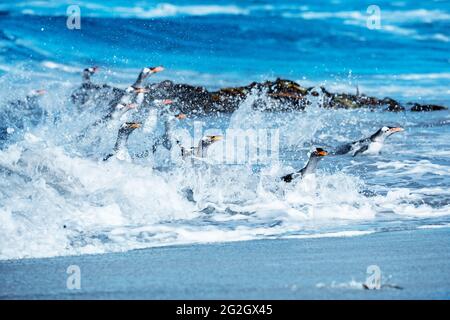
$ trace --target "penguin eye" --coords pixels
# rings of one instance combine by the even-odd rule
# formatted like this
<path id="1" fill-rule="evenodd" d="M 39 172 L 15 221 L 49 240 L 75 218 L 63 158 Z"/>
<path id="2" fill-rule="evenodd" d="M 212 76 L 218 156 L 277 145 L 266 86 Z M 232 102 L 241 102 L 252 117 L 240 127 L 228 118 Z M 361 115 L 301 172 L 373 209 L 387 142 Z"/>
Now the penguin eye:
<path id="1" fill-rule="evenodd" d="M 383 128 L 382 126 L 382 131 L 385 132 L 389 130 L 389 128 L 385 126 Z"/>

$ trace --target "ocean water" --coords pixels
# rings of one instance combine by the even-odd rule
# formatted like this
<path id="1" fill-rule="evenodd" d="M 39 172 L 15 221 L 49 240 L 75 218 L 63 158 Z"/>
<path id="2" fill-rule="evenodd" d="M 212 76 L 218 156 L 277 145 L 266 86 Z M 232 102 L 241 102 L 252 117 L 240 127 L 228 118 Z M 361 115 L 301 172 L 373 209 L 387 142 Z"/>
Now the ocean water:
<path id="1" fill-rule="evenodd" d="M 169 163 L 163 161 L 168 154 L 131 162 L 115 161 L 104 163 L 101 159 L 113 148 L 116 130 L 95 132 L 86 140 L 76 138 L 99 116 L 94 107 L 81 112 L 70 103 L 70 94 L 80 83 L 80 69 L 97 64 L 101 69 L 92 81 L 125 88 L 134 80 L 140 68 L 150 65 L 164 65 L 166 70 L 149 81 L 170 80 L 216 88 L 281 77 L 295 80 L 305 86 L 325 86 L 331 91 L 354 92 L 357 85 L 361 92 L 379 97 L 389 96 L 404 102 L 439 103 L 450 107 L 450 1 L 378 1 L 381 11 L 381 30 L 371 30 L 366 27 L 368 1 L 201 1 L 160 3 L 139 1 L 118 2 L 80 1 L 81 30 L 66 29 L 66 10 L 70 2 L 17 1 L 0 3 L 0 98 L 2 127 L 17 129 L 4 131 L 0 137 L 0 259 L 12 259 L 112 252 L 159 246 L 258 239 L 353 236 L 372 233 L 450 225 L 450 115 L 448 111 L 428 113 L 387 113 L 362 110 L 323 110 L 315 102 L 303 112 L 267 113 L 251 111 L 251 102 L 264 96 L 250 96 L 234 114 L 190 118 L 178 123 L 175 133 L 188 145 L 200 122 L 202 129 L 225 135 L 225 139 L 212 147 L 207 160 L 200 163 L 185 163 L 172 154 Z M 406 131 L 390 137 L 379 155 L 355 157 L 327 157 L 321 161 L 318 173 L 290 186 L 279 185 L 279 177 L 303 166 L 312 147 L 333 148 L 340 144 L 370 135 L 383 125 L 401 125 Z M 271 131 L 280 140 L 269 146 L 271 157 L 262 162 L 224 163 L 223 156 L 228 144 L 227 129 Z M 40 101 L 41 110 L 31 113 L 10 107 L 9 101 L 21 98 L 31 89 L 47 89 Z M 130 150 L 138 152 L 146 146 L 145 135 L 137 131 L 130 137 Z M 247 146 L 238 145 L 235 150 L 238 154 L 246 152 Z M 186 196 L 186 187 L 193 191 L 194 202 Z"/>

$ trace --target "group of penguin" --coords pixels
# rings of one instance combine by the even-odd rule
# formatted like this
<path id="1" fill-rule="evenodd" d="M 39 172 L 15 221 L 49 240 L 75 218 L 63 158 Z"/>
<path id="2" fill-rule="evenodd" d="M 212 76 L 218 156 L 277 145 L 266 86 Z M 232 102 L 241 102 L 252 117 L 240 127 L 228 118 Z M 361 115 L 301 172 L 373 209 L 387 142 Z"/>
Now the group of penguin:
<path id="1" fill-rule="evenodd" d="M 92 123 L 91 127 L 105 125 L 111 128 L 118 127 L 117 139 L 111 153 L 104 157 L 102 161 L 108 161 L 115 156 L 121 160 L 131 160 L 128 150 L 128 138 L 134 130 L 141 128 L 145 131 L 152 131 L 158 122 L 163 122 L 164 131 L 155 139 L 151 150 L 145 151 L 140 155 L 147 155 L 155 151 L 159 145 L 171 151 L 172 145 L 171 132 L 174 120 L 187 118 L 173 106 L 173 101 L 169 99 L 156 99 L 151 96 L 152 87 L 145 87 L 144 82 L 151 75 L 165 70 L 161 65 L 156 67 L 146 67 L 142 69 L 134 83 L 124 90 L 118 89 L 105 84 L 99 85 L 92 82 L 91 77 L 99 71 L 99 67 L 90 67 L 83 70 L 81 86 L 72 92 L 71 102 L 81 108 L 90 101 L 108 100 L 104 113 L 99 119 Z M 354 156 L 366 153 L 374 154 L 380 151 L 386 139 L 393 134 L 405 130 L 400 127 L 384 126 L 367 138 L 342 145 L 332 152 L 317 147 L 310 155 L 305 167 L 295 172 L 282 176 L 280 180 L 289 183 L 306 175 L 314 173 L 320 160 L 327 155 L 339 155 L 350 154 Z M 177 144 L 180 149 L 180 154 L 183 160 L 190 157 L 206 158 L 208 148 L 214 143 L 222 139 L 221 135 L 207 135 L 202 138 L 195 147 L 186 148 L 177 140 Z M 38 90 L 28 95 L 24 101 L 18 101 L 23 109 L 36 104 L 36 99 L 46 91 Z"/>
<path id="2" fill-rule="evenodd" d="M 356 141 L 342 145 L 332 152 L 329 152 L 321 148 L 317 148 L 311 153 L 308 161 L 305 167 L 293 173 L 288 174 L 280 178 L 285 182 L 288 183 L 292 182 L 295 178 L 300 178 L 306 175 L 314 173 L 320 160 L 325 156 L 330 155 L 338 155 L 351 154 L 354 156 L 365 153 L 370 154 L 377 154 L 381 150 L 386 138 L 397 132 L 405 131 L 403 128 L 399 127 L 384 126 L 369 137 Z"/>

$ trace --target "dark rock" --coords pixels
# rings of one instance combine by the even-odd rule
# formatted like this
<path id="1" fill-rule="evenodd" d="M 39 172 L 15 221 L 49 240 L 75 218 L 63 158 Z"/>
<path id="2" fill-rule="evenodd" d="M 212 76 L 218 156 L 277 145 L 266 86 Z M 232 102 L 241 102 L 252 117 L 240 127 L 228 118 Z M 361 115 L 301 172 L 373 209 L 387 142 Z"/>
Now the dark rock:
<path id="1" fill-rule="evenodd" d="M 331 93 L 323 87 L 318 88 L 314 87 L 306 88 L 293 81 L 279 78 L 274 81 L 268 81 L 260 83 L 254 82 L 246 86 L 223 88 L 219 90 L 210 92 L 206 88 L 184 84 L 176 84 L 168 80 L 148 86 L 150 90 L 145 99 L 148 103 L 153 99 L 175 99 L 180 111 L 186 114 L 197 114 L 223 112 L 227 113 L 235 111 L 245 99 L 251 95 L 256 96 L 253 105 L 253 109 L 268 111 L 300 111 L 311 104 L 313 97 L 323 96 L 321 107 L 336 109 L 350 109 L 367 108 L 371 110 L 381 110 L 393 112 L 405 111 L 405 107 L 397 101 L 388 97 L 381 99 L 360 94 L 358 89 L 357 94 L 337 93 Z M 434 105 L 424 105 L 414 104 L 410 111 L 425 111 L 446 110 L 446 107 Z"/>
<path id="2" fill-rule="evenodd" d="M 448 108 L 443 106 L 436 105 L 430 104 L 422 105 L 417 103 L 413 103 L 413 107 L 412 105 L 411 110 L 413 112 L 420 112 L 437 111 L 448 110 Z"/>

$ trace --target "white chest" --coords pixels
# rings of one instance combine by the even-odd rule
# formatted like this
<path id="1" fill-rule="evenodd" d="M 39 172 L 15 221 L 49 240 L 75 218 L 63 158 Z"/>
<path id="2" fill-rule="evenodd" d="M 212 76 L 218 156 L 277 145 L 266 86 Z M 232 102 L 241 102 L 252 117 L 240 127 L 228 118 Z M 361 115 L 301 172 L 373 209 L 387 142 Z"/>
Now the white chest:
<path id="1" fill-rule="evenodd" d="M 146 133 L 152 132 L 156 128 L 157 122 L 158 112 L 156 109 L 152 109 L 149 113 L 149 114 L 146 120 L 145 119 L 144 127 L 143 131 Z"/>
<path id="2" fill-rule="evenodd" d="M 384 143 L 375 141 L 375 142 L 370 143 L 368 148 L 366 152 L 364 153 L 373 154 L 378 154 L 381 150 L 383 146 L 383 144 Z"/>

